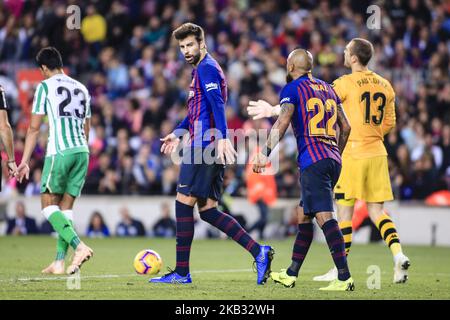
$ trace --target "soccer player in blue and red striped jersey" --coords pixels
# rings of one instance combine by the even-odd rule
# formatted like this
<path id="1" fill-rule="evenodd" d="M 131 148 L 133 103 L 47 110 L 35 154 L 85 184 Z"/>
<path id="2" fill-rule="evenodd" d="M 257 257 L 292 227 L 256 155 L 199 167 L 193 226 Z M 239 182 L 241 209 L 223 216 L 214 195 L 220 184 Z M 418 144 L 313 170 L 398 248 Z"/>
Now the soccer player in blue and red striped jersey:
<path id="1" fill-rule="evenodd" d="M 354 290 L 354 283 L 348 268 L 343 237 L 337 222 L 333 217 L 333 189 L 339 177 L 341 169 L 341 156 L 350 133 L 350 126 L 341 105 L 341 101 L 329 84 L 312 76 L 313 57 L 307 50 L 297 49 L 290 53 L 287 62 L 287 84 L 282 90 L 280 96 L 281 112 L 269 135 L 266 145 L 254 160 L 253 170 L 258 173 L 262 172 L 268 162 L 268 157 L 270 153 L 284 135 L 290 123 L 297 139 L 298 155 L 298 164 L 301 174 L 302 200 L 300 204 L 304 210 L 298 210 L 299 229 L 293 250 L 292 262 L 288 269 L 284 269 L 280 272 L 271 272 L 271 279 L 288 287 L 293 287 L 302 264 L 310 247 L 313 237 L 313 228 L 312 219 L 316 218 L 317 222 L 323 231 L 333 259 L 338 270 L 338 278 L 322 290 L 350 291 Z M 339 125 L 339 138 L 335 131 Z"/>
<path id="2" fill-rule="evenodd" d="M 218 201 L 221 195 L 225 163 L 232 163 L 237 155 L 227 135 L 227 125 L 225 115 L 225 105 L 227 97 L 227 90 L 225 77 L 218 63 L 207 53 L 204 38 L 204 31 L 200 26 L 190 23 L 185 23 L 174 31 L 173 34 L 187 63 L 193 65 L 192 78 L 188 101 L 188 115 L 172 133 L 162 139 L 163 143 L 161 151 L 166 154 L 173 152 L 179 144 L 179 138 L 189 131 L 191 142 L 190 146 L 184 150 L 177 189 L 176 208 L 176 269 L 161 277 L 150 279 L 151 283 L 179 283 L 186 284 L 192 282 L 189 270 L 189 260 L 194 231 L 193 207 L 197 204 L 201 219 L 209 223 L 226 234 L 249 252 L 255 260 L 257 272 L 257 284 L 264 284 L 269 276 L 271 262 L 274 252 L 270 246 L 260 244 L 253 240 L 250 236 L 232 216 L 217 209 Z"/>

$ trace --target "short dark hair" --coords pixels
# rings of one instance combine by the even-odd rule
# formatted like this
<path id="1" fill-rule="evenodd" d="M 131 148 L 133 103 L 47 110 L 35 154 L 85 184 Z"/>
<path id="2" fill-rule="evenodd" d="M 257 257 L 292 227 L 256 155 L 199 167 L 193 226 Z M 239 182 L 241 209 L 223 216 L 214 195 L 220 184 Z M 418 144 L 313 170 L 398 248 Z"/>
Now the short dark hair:
<path id="1" fill-rule="evenodd" d="M 175 29 L 172 34 L 177 40 L 182 40 L 191 35 L 194 35 L 197 41 L 199 42 L 203 40 L 204 38 L 204 31 L 202 27 L 193 23 L 185 23 L 176 29 Z"/>
<path id="2" fill-rule="evenodd" d="M 45 47 L 47 48 L 42 48 L 38 53 L 36 57 L 37 64 L 42 68 L 43 64 L 44 65 L 49 69 L 51 70 L 60 69 L 63 67 L 62 59 L 61 55 L 57 49 L 53 47 Z"/>
<path id="3" fill-rule="evenodd" d="M 372 57 L 374 50 L 373 46 L 371 42 L 365 39 L 359 38 L 356 38 L 352 39 L 352 47 L 351 45 L 350 51 L 351 55 L 356 55 L 361 65 L 366 66 L 369 62 Z"/>

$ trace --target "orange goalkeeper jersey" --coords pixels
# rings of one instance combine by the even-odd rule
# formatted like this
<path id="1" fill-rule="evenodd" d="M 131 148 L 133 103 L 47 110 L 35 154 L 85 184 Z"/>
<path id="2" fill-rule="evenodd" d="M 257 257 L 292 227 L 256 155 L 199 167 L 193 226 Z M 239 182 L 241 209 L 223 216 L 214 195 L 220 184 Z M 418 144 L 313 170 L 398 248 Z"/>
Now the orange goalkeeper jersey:
<path id="1" fill-rule="evenodd" d="M 350 73 L 335 80 L 332 85 L 337 94 L 340 98 L 351 126 L 351 131 L 348 142 L 344 151 L 344 155 L 348 155 L 356 158 L 366 158 L 387 155 L 387 153 L 383 143 L 384 137 L 395 125 L 395 94 L 391 85 L 388 81 L 371 70 Z"/>

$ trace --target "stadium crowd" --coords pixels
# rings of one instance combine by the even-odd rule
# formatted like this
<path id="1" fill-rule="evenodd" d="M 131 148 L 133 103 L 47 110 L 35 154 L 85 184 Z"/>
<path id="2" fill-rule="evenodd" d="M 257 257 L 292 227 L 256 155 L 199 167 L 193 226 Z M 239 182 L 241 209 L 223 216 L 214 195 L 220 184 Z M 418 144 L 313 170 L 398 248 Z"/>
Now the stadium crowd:
<path id="1" fill-rule="evenodd" d="M 89 172 L 84 190 L 85 194 L 175 194 L 178 168 L 169 158 L 161 155 L 159 138 L 169 133 L 187 115 L 186 103 L 192 68 L 186 64 L 170 32 L 187 20 L 204 26 L 208 51 L 218 60 L 226 75 L 228 84 L 227 120 L 230 129 L 268 128 L 268 120 L 251 120 L 246 111 L 248 101 L 261 98 L 277 105 L 279 91 L 285 82 L 285 63 L 288 52 L 299 46 L 308 49 L 315 57 L 314 75 L 329 82 L 350 71 L 343 66 L 343 51 L 347 42 L 356 36 L 373 41 L 375 54 L 369 66 L 392 83 L 396 92 L 397 126 L 386 138 L 393 189 L 397 199 L 423 199 L 436 190 L 450 189 L 450 90 L 449 71 L 450 5 L 444 1 L 427 0 L 393 1 L 379 1 L 381 22 L 380 29 L 369 29 L 366 24 L 369 1 L 205 0 L 160 1 L 156 0 L 74 1 L 29 0 L 25 1 L 3 1 L 0 5 L 0 83 L 5 89 L 11 110 L 11 122 L 14 127 L 16 161 L 20 162 L 28 118 L 18 101 L 18 87 L 15 76 L 18 70 L 35 66 L 34 56 L 41 47 L 52 45 L 60 50 L 69 74 L 87 85 L 91 95 L 92 119 Z M 276 178 L 278 197 L 299 197 L 299 186 L 295 159 L 296 149 L 294 136 L 290 132 L 280 147 L 280 169 Z M 44 127 L 33 160 L 29 183 L 20 185 L 12 181 L 4 185 L 2 193 L 20 192 L 27 195 L 38 194 L 47 133 Z M 244 164 L 229 166 L 225 174 L 226 194 L 246 196 Z M 79 5 L 82 12 L 80 30 L 68 30 L 66 8 L 72 4 Z M 34 89 L 29 88 L 29 100 L 33 98 Z"/>
<path id="2" fill-rule="evenodd" d="M 135 218 L 126 206 L 121 207 L 119 211 L 120 219 L 116 226 L 114 231 L 110 229 L 105 221 L 101 212 L 97 210 L 93 211 L 89 219 L 88 225 L 86 230 L 80 230 L 80 233 L 88 237 L 97 238 L 109 237 L 113 235 L 119 237 L 131 237 L 144 236 L 168 238 L 175 236 L 176 228 L 176 222 L 171 216 L 170 206 L 167 202 L 163 202 L 159 211 L 159 218 L 150 226 L 146 228 L 141 220 Z M 22 201 L 18 201 L 15 205 L 15 214 L 6 220 L 6 227 L 5 234 L 10 235 L 57 234 L 48 220 L 44 219 L 40 225 L 27 211 L 26 204 Z M 4 233 L 1 230 L 0 234 Z"/>

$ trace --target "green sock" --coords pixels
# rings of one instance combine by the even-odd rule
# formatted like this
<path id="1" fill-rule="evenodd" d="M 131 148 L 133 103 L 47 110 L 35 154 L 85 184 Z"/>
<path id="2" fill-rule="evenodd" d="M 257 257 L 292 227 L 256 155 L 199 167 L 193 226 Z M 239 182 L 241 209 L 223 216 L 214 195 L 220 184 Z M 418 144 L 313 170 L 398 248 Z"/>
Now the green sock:
<path id="1" fill-rule="evenodd" d="M 43 209 L 44 214 L 55 230 L 59 235 L 62 239 L 71 245 L 73 249 L 77 249 L 76 248 L 80 242 L 80 240 L 73 227 L 72 227 L 70 222 L 60 210 L 58 206 L 49 206 Z"/>
<path id="2" fill-rule="evenodd" d="M 68 251 L 69 243 L 66 242 L 62 237 L 58 235 L 57 244 L 57 252 L 55 261 L 56 260 L 64 260 L 67 252 Z M 73 219 L 73 210 L 69 209 L 61 211 L 64 215 L 69 221 L 71 226 L 74 228 Z"/>
<path id="3" fill-rule="evenodd" d="M 69 243 L 68 243 L 59 235 L 58 234 L 57 245 L 57 252 L 55 261 L 56 260 L 64 260 L 67 252 L 68 251 Z M 72 227 L 74 226 L 72 220 L 68 219 L 69 222 Z"/>

